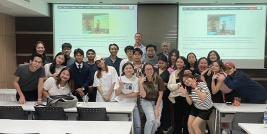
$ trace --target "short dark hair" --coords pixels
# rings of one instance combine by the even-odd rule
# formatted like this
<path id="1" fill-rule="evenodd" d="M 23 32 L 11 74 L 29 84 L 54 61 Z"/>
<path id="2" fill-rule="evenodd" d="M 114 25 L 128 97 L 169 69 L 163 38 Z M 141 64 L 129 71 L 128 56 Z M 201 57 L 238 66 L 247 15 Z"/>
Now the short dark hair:
<path id="1" fill-rule="evenodd" d="M 133 53 L 139 52 L 142 56 L 143 55 L 143 51 L 139 48 L 135 48 L 133 51 Z"/>
<path id="2" fill-rule="evenodd" d="M 146 46 L 146 52 L 148 48 L 154 48 L 155 51 L 157 51 L 157 47 L 155 45 L 151 44 L 150 44 Z"/>
<path id="3" fill-rule="evenodd" d="M 110 51 L 111 46 L 116 46 L 119 51 L 119 48 L 117 44 L 113 43 L 109 45 L 109 49 Z"/>
<path id="4" fill-rule="evenodd" d="M 133 51 L 134 49 L 134 47 L 132 46 L 127 46 L 124 48 L 124 52 L 127 53 L 128 49 L 129 50 Z"/>
<path id="5" fill-rule="evenodd" d="M 168 63 L 168 59 L 167 58 L 164 54 L 160 54 L 158 57 L 158 62 L 160 60 L 165 62 Z"/>
<path id="6" fill-rule="evenodd" d="M 95 50 L 91 49 L 88 49 L 86 53 L 87 54 L 90 52 L 94 52 L 92 53 L 96 54 Z"/>
<path id="7" fill-rule="evenodd" d="M 84 51 L 82 49 L 78 48 L 74 50 L 74 56 L 75 56 L 79 53 L 84 56 Z"/>
<path id="8" fill-rule="evenodd" d="M 42 55 L 35 53 L 34 55 L 33 53 L 30 59 L 32 62 L 36 56 L 37 57 L 38 57 L 42 59 L 42 63 L 44 63 L 45 60 L 43 55 Z"/>
<path id="9" fill-rule="evenodd" d="M 122 76 L 125 75 L 124 70 L 127 65 L 130 65 L 134 70 L 134 67 L 132 63 L 130 62 L 126 62 L 122 67 Z"/>
<path id="10" fill-rule="evenodd" d="M 72 45 L 69 43 L 63 43 L 62 46 L 62 51 L 65 47 L 66 48 L 72 49 Z"/>

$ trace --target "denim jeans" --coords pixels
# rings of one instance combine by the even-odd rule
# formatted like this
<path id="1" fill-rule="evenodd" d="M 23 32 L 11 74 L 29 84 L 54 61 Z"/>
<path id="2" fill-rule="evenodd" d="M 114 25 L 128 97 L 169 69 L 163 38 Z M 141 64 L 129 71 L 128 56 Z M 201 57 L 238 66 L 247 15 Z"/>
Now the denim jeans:
<path id="1" fill-rule="evenodd" d="M 155 101 L 151 101 L 143 99 L 141 99 L 141 105 L 146 117 L 146 121 L 144 130 L 144 134 L 154 134 L 157 130 L 160 125 L 160 119 L 162 107 L 162 105 L 161 103 L 159 116 L 157 119 L 155 116 L 156 103 Z"/>
<path id="2" fill-rule="evenodd" d="M 137 106 L 138 105 L 136 105 L 133 112 L 133 116 L 134 128 L 134 134 L 141 134 L 141 122 L 139 110 Z"/>

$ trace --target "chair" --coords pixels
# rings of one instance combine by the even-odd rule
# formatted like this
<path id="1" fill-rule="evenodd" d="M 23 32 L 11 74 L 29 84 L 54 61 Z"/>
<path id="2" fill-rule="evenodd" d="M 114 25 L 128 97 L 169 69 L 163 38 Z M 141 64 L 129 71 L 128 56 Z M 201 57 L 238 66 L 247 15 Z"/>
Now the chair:
<path id="1" fill-rule="evenodd" d="M 107 115 L 106 108 L 87 108 L 77 107 L 78 115 L 77 120 L 90 121 L 108 121 L 108 117 Z"/>
<path id="2" fill-rule="evenodd" d="M 0 119 L 13 119 L 22 120 L 26 120 L 28 119 L 27 112 L 24 111 L 21 106 L 0 106 Z"/>
<path id="3" fill-rule="evenodd" d="M 236 113 L 233 119 L 232 126 L 232 134 L 246 134 L 238 125 L 238 123 L 262 123 L 263 121 L 263 112 L 239 112 L 237 113 Z"/>
<path id="4" fill-rule="evenodd" d="M 65 112 L 64 113 L 64 109 L 61 107 L 34 107 L 35 109 L 34 115 L 34 119 L 39 120 L 66 120 L 68 119 Z"/>

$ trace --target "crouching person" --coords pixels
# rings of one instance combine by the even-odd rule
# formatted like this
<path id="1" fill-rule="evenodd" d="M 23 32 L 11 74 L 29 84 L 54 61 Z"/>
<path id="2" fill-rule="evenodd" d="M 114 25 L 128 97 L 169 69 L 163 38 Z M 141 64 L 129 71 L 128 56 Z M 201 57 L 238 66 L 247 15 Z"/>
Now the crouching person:
<path id="1" fill-rule="evenodd" d="M 179 89 L 182 95 L 182 96 L 186 97 L 187 103 L 190 105 L 194 104 L 193 105 L 190 112 L 188 122 L 188 129 L 190 134 L 200 134 L 205 130 L 201 130 L 201 126 L 205 123 L 205 120 L 208 120 L 210 115 L 212 111 L 212 108 L 211 110 L 213 103 L 211 97 L 211 95 L 207 86 L 206 83 L 196 80 L 193 75 L 187 74 L 189 75 L 184 75 L 183 79 L 184 87 L 182 85 Z"/>

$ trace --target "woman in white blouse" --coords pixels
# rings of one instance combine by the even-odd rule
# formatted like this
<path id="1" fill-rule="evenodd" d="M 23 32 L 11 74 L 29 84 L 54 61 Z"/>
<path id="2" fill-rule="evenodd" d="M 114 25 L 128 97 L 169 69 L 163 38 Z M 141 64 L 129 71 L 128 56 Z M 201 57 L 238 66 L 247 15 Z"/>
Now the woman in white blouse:
<path id="1" fill-rule="evenodd" d="M 93 86 L 98 88 L 97 89 L 96 102 L 109 102 L 113 100 L 115 95 L 114 92 L 114 87 L 115 85 L 118 81 L 118 76 L 116 71 L 114 67 L 110 66 L 107 66 L 102 58 L 101 59 L 97 59 L 96 62 L 95 62 L 98 68 L 98 69 L 95 73 L 94 77 L 94 81 Z"/>
<path id="2" fill-rule="evenodd" d="M 63 53 L 61 52 L 57 53 L 57 54 L 53 60 L 53 62 L 52 63 L 48 63 L 44 65 L 45 71 L 45 75 L 47 78 L 50 77 L 56 77 L 59 73 L 65 66 L 66 64 L 65 59 L 66 59 Z"/>
<path id="3" fill-rule="evenodd" d="M 71 77 L 70 69 L 68 67 L 64 67 L 59 73 L 57 77 L 51 77 L 46 80 L 44 84 L 44 88 L 43 93 L 44 97 L 46 97 L 56 95 L 67 95 L 71 94 L 71 92 L 73 84 Z"/>

